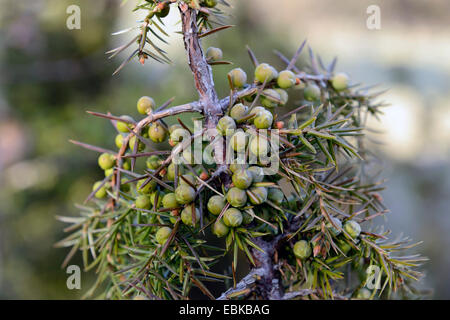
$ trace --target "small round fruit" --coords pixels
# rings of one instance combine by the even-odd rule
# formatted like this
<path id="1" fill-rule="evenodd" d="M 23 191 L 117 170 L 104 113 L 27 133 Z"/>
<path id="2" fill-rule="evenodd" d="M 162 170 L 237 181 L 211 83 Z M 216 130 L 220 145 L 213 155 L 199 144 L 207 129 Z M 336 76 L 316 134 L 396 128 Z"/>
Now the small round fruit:
<path id="1" fill-rule="evenodd" d="M 146 164 L 147 168 L 154 170 L 158 169 L 161 165 L 162 164 L 162 160 L 156 155 L 151 155 L 148 159 L 147 157 Z"/>
<path id="2" fill-rule="evenodd" d="M 252 166 L 248 169 L 252 174 L 253 178 L 253 182 L 255 183 L 262 182 L 264 178 L 264 172 L 263 168 L 256 166 Z"/>
<path id="3" fill-rule="evenodd" d="M 344 230 L 353 238 L 357 238 L 359 235 L 361 231 L 361 227 L 360 226 L 357 222 L 353 220 L 349 220 L 344 223 Z"/>
<path id="4" fill-rule="evenodd" d="M 122 163 L 122 168 L 126 170 L 130 170 L 131 168 L 131 160 L 129 159 L 124 159 L 124 161 Z"/>
<path id="5" fill-rule="evenodd" d="M 258 65 L 255 70 L 255 79 L 261 83 L 265 83 L 264 82 L 268 83 L 274 79 L 278 77 L 278 72 L 273 67 L 266 63 L 261 63 L 263 64 Z"/>
<path id="6" fill-rule="evenodd" d="M 162 9 L 158 12 L 155 13 L 158 17 L 163 18 L 167 16 L 169 14 L 170 10 L 170 5 L 166 3 Z"/>
<path id="7" fill-rule="evenodd" d="M 106 170 L 112 168 L 114 165 L 115 159 L 114 155 L 107 153 L 103 153 L 99 156 L 98 161 L 98 165 L 99 165 L 101 169 Z"/>
<path id="8" fill-rule="evenodd" d="M 176 197 L 175 193 L 167 193 L 162 199 L 162 203 L 163 207 L 169 209 L 173 209 L 179 207 L 179 205 L 176 199 Z"/>
<path id="9" fill-rule="evenodd" d="M 243 220 L 242 223 L 243 225 L 247 225 L 251 223 L 254 219 L 254 216 L 251 215 L 245 211 L 243 212 L 242 213 Z"/>
<path id="10" fill-rule="evenodd" d="M 240 130 L 236 132 L 235 133 L 231 138 L 231 145 L 234 151 L 235 150 L 237 152 L 244 152 L 248 143 L 248 136 L 244 131 Z"/>
<path id="11" fill-rule="evenodd" d="M 245 105 L 241 103 L 238 103 L 231 108 L 230 113 L 231 118 L 232 118 L 237 122 L 248 114 L 248 107 Z"/>
<path id="12" fill-rule="evenodd" d="M 220 220 L 218 220 L 213 224 L 212 228 L 212 232 L 219 238 L 223 237 L 227 235 L 229 231 L 229 228 Z"/>
<path id="13" fill-rule="evenodd" d="M 260 112 L 259 112 L 255 118 L 254 116 L 253 122 L 256 128 L 259 129 L 267 129 L 271 127 L 273 122 L 273 116 L 271 112 L 267 110 L 265 110 Z"/>
<path id="14" fill-rule="evenodd" d="M 227 193 L 226 197 L 231 206 L 236 207 L 241 207 L 245 205 L 247 201 L 247 195 L 245 191 L 236 187 L 231 187 Z"/>
<path id="15" fill-rule="evenodd" d="M 195 216 L 195 223 L 194 223 L 192 215 L 193 211 L 191 204 L 182 210 L 181 215 L 181 219 L 184 224 L 194 227 L 196 225 L 197 225 L 200 219 L 200 213 L 198 209 L 196 207 L 194 212 Z"/>
<path id="16" fill-rule="evenodd" d="M 214 47 L 209 47 L 206 51 L 206 59 L 209 61 L 220 61 L 223 57 L 222 49 Z"/>
<path id="17" fill-rule="evenodd" d="M 229 227 L 237 227 L 241 225 L 243 220 L 243 217 L 241 211 L 237 209 L 233 208 L 229 208 L 224 212 L 223 219 L 224 224 Z"/>
<path id="18" fill-rule="evenodd" d="M 164 193 L 156 191 L 155 191 L 150 194 L 150 201 L 151 205 L 155 207 L 157 209 L 162 205 L 162 201 L 164 194 Z M 157 202 L 155 205 L 155 201 L 157 198 Z"/>
<path id="19" fill-rule="evenodd" d="M 348 88 L 348 86 L 349 78 L 347 74 L 343 73 L 338 73 L 332 77 L 331 82 L 331 83 L 333 87 L 336 91 L 342 91 Z"/>
<path id="20" fill-rule="evenodd" d="M 167 137 L 167 129 L 158 121 L 152 123 L 148 130 L 148 134 L 150 139 L 154 142 L 159 143 L 164 141 Z"/>
<path id="21" fill-rule="evenodd" d="M 164 245 L 168 239 L 171 233 L 172 233 L 172 229 L 168 227 L 162 227 L 158 229 L 155 236 L 156 240 L 160 245 Z"/>
<path id="22" fill-rule="evenodd" d="M 168 166 L 167 171 L 166 178 L 170 181 L 174 181 L 175 177 L 175 165 L 173 162 Z M 184 173 L 184 170 L 182 166 L 178 166 L 178 174 L 181 175 Z"/>
<path id="23" fill-rule="evenodd" d="M 291 87 L 295 85 L 296 81 L 296 78 L 293 72 L 289 70 L 285 70 L 280 72 L 278 77 L 277 79 L 277 83 L 280 88 L 285 89 L 291 88 Z"/>
<path id="24" fill-rule="evenodd" d="M 278 92 L 273 89 L 264 89 L 260 97 L 261 105 L 267 108 L 273 108 L 277 107 L 281 98 Z"/>
<path id="25" fill-rule="evenodd" d="M 245 170 L 239 170 L 234 173 L 232 177 L 232 180 L 235 187 L 245 190 L 246 189 L 251 185 L 253 181 L 253 177 L 252 173 L 248 170 L 243 169 Z"/>
<path id="26" fill-rule="evenodd" d="M 249 190 L 255 195 L 255 199 L 254 197 L 250 197 L 250 202 L 255 205 L 259 205 L 263 203 L 267 200 L 268 196 L 268 193 L 267 188 L 263 187 L 253 187 Z"/>
<path id="27" fill-rule="evenodd" d="M 153 179 L 148 182 L 145 186 L 141 188 L 141 187 L 146 180 L 147 179 L 141 179 L 143 180 L 139 180 L 136 185 L 136 191 L 141 194 L 148 194 L 155 190 L 157 184 L 156 180 Z"/>
<path id="28" fill-rule="evenodd" d="M 279 94 L 281 102 L 280 106 L 284 106 L 287 103 L 289 98 L 288 94 L 285 90 L 278 88 L 277 88 L 273 90 L 275 90 L 278 94 Z"/>
<path id="29" fill-rule="evenodd" d="M 143 151 L 145 148 L 145 144 L 135 136 L 133 135 L 129 140 L 129 145 L 131 150 L 134 151 L 136 143 L 137 140 L 137 147 L 138 151 Z"/>
<path id="30" fill-rule="evenodd" d="M 204 0 L 203 3 L 206 7 L 210 7 L 211 8 L 216 6 L 217 4 L 217 0 Z"/>
<path id="31" fill-rule="evenodd" d="M 219 215 L 222 211 L 226 204 L 225 198 L 219 195 L 213 195 L 208 201 L 207 205 L 208 211 L 214 215 Z"/>
<path id="32" fill-rule="evenodd" d="M 129 116 L 125 115 L 119 117 L 124 120 L 127 120 L 127 122 L 123 121 L 117 121 L 116 124 L 117 130 L 120 132 L 128 133 L 131 132 L 127 129 L 131 128 L 130 129 L 132 128 L 132 123 L 134 123 L 134 119 Z"/>
<path id="33" fill-rule="evenodd" d="M 278 205 L 280 205 L 282 202 L 284 198 L 284 193 L 278 188 L 269 188 L 268 193 L 268 199 Z"/>
<path id="34" fill-rule="evenodd" d="M 182 128 L 175 128 L 170 135 L 170 141 L 172 142 L 172 146 L 174 146 L 185 139 L 189 139 L 191 135 L 190 134 L 186 129 Z"/>
<path id="35" fill-rule="evenodd" d="M 229 168 L 233 173 L 240 169 L 244 169 L 248 168 L 248 164 L 246 163 L 237 162 L 237 160 L 234 160 L 229 166 Z"/>
<path id="36" fill-rule="evenodd" d="M 194 185 L 195 187 L 196 181 L 196 180 L 194 176 L 190 174 L 185 174 L 179 177 L 179 185 L 187 185 L 189 186 Z"/>
<path id="37" fill-rule="evenodd" d="M 143 209 L 149 209 L 151 205 L 150 197 L 147 195 L 140 195 L 136 198 L 135 203 L 136 208 Z"/>
<path id="38" fill-rule="evenodd" d="M 338 240 L 337 244 L 340 249 L 344 254 L 348 254 L 348 253 L 352 248 L 347 242 L 342 240 Z"/>
<path id="39" fill-rule="evenodd" d="M 295 256 L 300 259 L 305 259 L 309 257 L 312 253 L 312 250 L 310 245 L 307 241 L 303 240 L 299 240 L 301 241 L 296 242 L 293 249 L 294 253 Z"/>
<path id="40" fill-rule="evenodd" d="M 146 96 L 144 96 L 140 98 L 137 103 L 137 109 L 140 114 L 147 114 L 153 110 L 156 106 L 155 102 L 153 98 Z"/>
<path id="41" fill-rule="evenodd" d="M 327 221 L 326 226 L 334 236 L 340 235 L 342 227 L 342 223 L 339 219 L 334 217 L 330 217 L 330 218 L 337 227 L 334 227 L 332 223 Z"/>
<path id="42" fill-rule="evenodd" d="M 120 191 L 127 192 L 129 192 L 131 188 L 129 183 L 125 183 L 129 180 L 126 178 L 122 178 L 121 181 L 120 187 Z"/>
<path id="43" fill-rule="evenodd" d="M 371 291 L 366 288 L 363 288 L 359 289 L 357 294 L 356 297 L 358 299 L 363 299 L 365 300 L 370 299 L 371 295 L 372 295 Z"/>
<path id="44" fill-rule="evenodd" d="M 108 169 L 104 171 L 105 177 L 107 177 L 113 174 L 114 172 L 114 168 L 109 168 L 111 169 Z"/>
<path id="45" fill-rule="evenodd" d="M 178 186 L 175 190 L 176 199 L 178 203 L 183 204 L 187 204 L 192 202 L 195 198 L 195 190 L 191 187 L 187 185 L 183 184 Z"/>
<path id="46" fill-rule="evenodd" d="M 317 85 L 313 84 L 308 84 L 304 90 L 304 98 L 309 101 L 314 101 L 319 100 L 320 96 L 320 89 Z"/>
<path id="47" fill-rule="evenodd" d="M 102 181 L 98 181 L 94 183 L 92 191 L 95 191 L 98 187 L 99 189 L 97 191 L 95 194 L 95 197 L 101 199 L 101 198 L 105 198 L 107 194 L 106 190 L 106 186 L 104 185 L 99 188 L 99 186 L 101 185 Z"/>
<path id="48" fill-rule="evenodd" d="M 219 134 L 223 136 L 231 136 L 234 132 L 236 128 L 236 124 L 234 120 L 229 116 L 224 116 L 219 120 L 217 125 L 216 128 Z"/>
<path id="49" fill-rule="evenodd" d="M 115 140 L 115 144 L 119 149 L 122 148 L 124 139 L 123 135 L 119 133 L 119 134 L 116 135 Z"/>
<path id="50" fill-rule="evenodd" d="M 267 156 L 269 152 L 269 143 L 266 138 L 268 137 L 262 137 L 258 135 L 259 136 L 255 136 L 251 139 L 249 144 L 250 150 L 253 154 L 260 157 Z"/>
<path id="51" fill-rule="evenodd" d="M 170 126 L 169 129 L 169 134 L 171 134 L 175 129 L 179 129 L 180 128 L 185 129 L 179 124 L 174 124 Z"/>
<path id="52" fill-rule="evenodd" d="M 246 84 L 247 80 L 247 74 L 240 68 L 234 68 L 236 69 L 232 69 L 228 74 L 230 77 L 234 87 L 240 88 L 244 86 Z"/>

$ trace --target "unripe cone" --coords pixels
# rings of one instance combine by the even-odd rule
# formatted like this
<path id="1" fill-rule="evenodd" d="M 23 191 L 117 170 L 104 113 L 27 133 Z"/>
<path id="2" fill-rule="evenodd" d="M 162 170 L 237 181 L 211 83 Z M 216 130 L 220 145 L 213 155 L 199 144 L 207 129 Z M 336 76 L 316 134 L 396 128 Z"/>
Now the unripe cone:
<path id="1" fill-rule="evenodd" d="M 112 175 L 114 172 L 114 168 L 109 168 L 111 169 L 108 169 L 104 171 L 105 177 Z"/>
<path id="2" fill-rule="evenodd" d="M 271 112 L 267 110 L 265 110 L 260 112 L 259 112 L 255 118 L 254 117 L 253 122 L 256 128 L 259 129 L 267 129 L 271 127 L 273 122 L 273 116 Z"/>
<path id="3" fill-rule="evenodd" d="M 265 83 L 264 82 L 268 83 L 274 79 L 278 77 L 278 73 L 275 68 L 266 63 L 261 63 L 263 64 L 258 65 L 255 70 L 255 79 L 261 83 Z"/>
<path id="4" fill-rule="evenodd" d="M 166 178 L 171 181 L 174 181 L 175 177 L 175 165 L 173 162 L 168 166 L 167 171 L 167 173 Z M 181 175 L 185 172 L 184 171 L 183 167 L 179 166 L 178 167 L 178 174 Z"/>
<path id="5" fill-rule="evenodd" d="M 235 160 L 230 164 L 229 168 L 233 173 L 240 169 L 244 169 L 248 168 L 248 164 L 246 163 L 237 162 L 237 160 Z"/>
<path id="6" fill-rule="evenodd" d="M 157 242 L 161 245 L 164 245 L 168 239 L 172 231 L 172 229 L 168 227 L 161 227 L 156 233 L 155 237 Z"/>
<path id="7" fill-rule="evenodd" d="M 248 115 L 248 107 L 241 103 L 238 103 L 231 108 L 230 112 L 230 116 L 237 122 L 239 122 L 238 120 Z"/>
<path id="8" fill-rule="evenodd" d="M 357 222 L 353 220 L 349 220 L 344 223 L 344 230 L 353 238 L 357 238 L 359 235 L 361 231 L 361 227 L 360 226 Z"/>
<path id="9" fill-rule="evenodd" d="M 157 191 L 155 191 L 150 194 L 150 201 L 152 206 L 155 206 L 156 210 L 157 209 L 162 205 L 162 200 L 164 195 L 165 194 Z M 156 198 L 157 200 L 157 201 L 156 205 L 155 204 Z"/>
<path id="10" fill-rule="evenodd" d="M 262 137 L 258 135 L 251 138 L 249 145 L 250 150 L 253 154 L 261 157 L 264 156 L 268 155 L 269 151 L 269 142 L 267 141 L 267 137 Z"/>
<path id="11" fill-rule="evenodd" d="M 141 194 L 148 194 L 152 192 L 156 188 L 157 184 L 158 183 L 154 180 L 153 179 L 142 188 L 141 189 L 142 184 L 145 182 L 145 179 L 141 179 L 143 180 L 139 180 L 136 185 L 136 191 Z"/>
<path id="12" fill-rule="evenodd" d="M 175 193 L 167 193 L 162 199 L 162 203 L 163 207 L 169 209 L 173 209 L 179 207 L 179 205 L 176 199 L 176 197 Z"/>
<path id="13" fill-rule="evenodd" d="M 312 253 L 312 250 L 310 245 L 307 241 L 303 240 L 299 240 L 301 241 L 296 242 L 293 249 L 294 253 L 295 256 L 300 259 L 305 259 L 309 257 Z"/>
<path id="14" fill-rule="evenodd" d="M 122 134 L 120 134 L 120 133 L 116 135 L 115 140 L 115 145 L 120 149 L 123 145 L 124 138 Z"/>
<path id="15" fill-rule="evenodd" d="M 217 0 L 204 0 L 203 3 L 206 7 L 210 7 L 211 8 L 216 6 L 217 4 Z"/>
<path id="16" fill-rule="evenodd" d="M 179 185 L 175 190 L 175 194 L 177 202 L 181 204 L 187 204 L 192 202 L 195 198 L 195 190 L 191 187 L 187 185 Z"/>
<path id="17" fill-rule="evenodd" d="M 348 88 L 348 86 L 349 78 L 347 74 L 343 73 L 339 73 L 335 75 L 334 75 L 332 79 L 331 78 L 331 83 L 333 87 L 336 91 L 342 91 Z"/>
<path id="18" fill-rule="evenodd" d="M 223 237 L 227 235 L 229 231 L 229 228 L 221 221 L 223 220 L 218 220 L 213 224 L 212 228 L 212 232 L 219 238 Z"/>
<path id="19" fill-rule="evenodd" d="M 255 205 L 259 205 L 263 203 L 267 200 L 268 194 L 267 188 L 263 187 L 252 187 L 250 190 L 253 194 L 256 197 L 248 197 L 250 198 L 250 202 Z"/>
<path id="20" fill-rule="evenodd" d="M 240 207 L 244 206 L 247 201 L 247 195 L 245 191 L 240 189 L 236 187 L 231 187 L 227 193 L 226 197 L 231 206 L 236 207 Z"/>
<path id="21" fill-rule="evenodd" d="M 225 198 L 219 195 L 213 195 L 208 201 L 207 205 L 208 211 L 214 215 L 219 215 L 226 204 L 226 202 Z"/>
<path id="22" fill-rule="evenodd" d="M 132 128 L 132 124 L 125 122 L 121 121 L 117 121 L 116 124 L 117 130 L 124 133 L 128 133 L 131 132 L 127 129 L 129 128 Z M 119 118 L 130 121 L 134 123 L 134 119 L 129 116 L 125 115 L 124 115 Z"/>
<path id="23" fill-rule="evenodd" d="M 162 164 L 162 160 L 156 155 L 153 155 L 148 158 L 147 157 L 146 164 L 147 168 L 154 170 L 158 169 L 161 165 Z"/>
<path id="24" fill-rule="evenodd" d="M 267 108 L 274 108 L 278 106 L 278 101 L 280 101 L 281 97 L 279 93 L 273 89 L 264 89 L 260 97 L 261 105 Z"/>
<path id="25" fill-rule="evenodd" d="M 160 11 L 155 13 L 157 17 L 163 18 L 167 16 L 169 14 L 170 10 L 170 5 L 167 3 L 165 3 Z M 161 6 L 161 3 L 160 4 Z"/>
<path id="26" fill-rule="evenodd" d="M 154 142 L 159 143 L 164 141 L 167 137 L 167 129 L 158 121 L 152 123 L 148 130 L 148 134 L 150 139 Z"/>
<path id="27" fill-rule="evenodd" d="M 242 221 L 242 225 L 247 225 L 251 223 L 254 219 L 254 217 L 245 211 L 241 212 L 242 214 L 243 219 Z"/>
<path id="28" fill-rule="evenodd" d="M 249 170 L 252 174 L 253 178 L 253 183 L 262 182 L 264 178 L 264 172 L 262 168 L 257 166 L 251 166 L 249 169 Z"/>
<path id="29" fill-rule="evenodd" d="M 296 78 L 293 72 L 289 70 L 285 70 L 280 72 L 278 77 L 277 79 L 277 83 L 279 87 L 283 89 L 287 89 L 290 88 L 296 84 Z"/>
<path id="30" fill-rule="evenodd" d="M 224 212 L 223 219 L 224 224 L 229 227 L 237 227 L 241 225 L 242 223 L 243 218 L 241 213 L 240 210 L 233 208 L 229 208 Z"/>
<path id="31" fill-rule="evenodd" d="M 363 299 L 365 300 L 370 299 L 372 293 L 371 292 L 371 291 L 366 288 L 363 288 L 359 289 L 357 294 L 356 297 L 358 299 Z"/>
<path id="32" fill-rule="evenodd" d="M 230 77 L 234 87 L 239 88 L 243 87 L 246 84 L 247 80 L 247 74 L 240 68 L 234 68 L 236 69 L 232 69 L 228 74 Z"/>
<path id="33" fill-rule="evenodd" d="M 231 136 L 234 132 L 236 128 L 236 124 L 232 117 L 226 116 L 224 116 L 219 120 L 217 125 L 216 128 L 219 134 L 223 136 Z"/>
<path id="34" fill-rule="evenodd" d="M 222 50 L 219 48 L 213 47 L 209 47 L 206 51 L 206 59 L 209 61 L 218 61 L 222 59 L 223 55 Z"/>
<path id="35" fill-rule="evenodd" d="M 240 130 L 239 130 L 231 137 L 230 142 L 233 149 L 234 150 L 238 152 L 244 152 L 246 148 L 248 141 L 248 136 L 244 131 Z"/>
<path id="36" fill-rule="evenodd" d="M 173 146 L 177 145 L 177 144 L 185 139 L 189 139 L 190 135 L 189 131 L 183 128 L 175 128 L 170 135 L 170 140 Z"/>
<path id="37" fill-rule="evenodd" d="M 143 209 L 149 209 L 151 205 L 150 197 L 147 195 L 140 195 L 136 198 L 135 203 L 136 208 Z"/>
<path id="38" fill-rule="evenodd" d="M 243 169 L 245 170 L 240 169 L 242 170 L 238 170 L 233 174 L 232 179 L 234 186 L 238 188 L 243 190 L 247 189 L 251 185 L 253 181 L 253 177 L 251 172 L 248 170 Z"/>
<path id="39" fill-rule="evenodd" d="M 179 185 L 182 185 L 195 186 L 196 182 L 196 180 L 194 176 L 190 174 L 185 174 L 181 176 L 180 175 L 179 181 Z"/>
<path id="40" fill-rule="evenodd" d="M 319 100 L 320 96 L 320 89 L 317 85 L 313 84 L 308 84 L 304 90 L 304 98 L 309 101 L 314 101 Z"/>
<path id="41" fill-rule="evenodd" d="M 104 184 L 103 186 L 99 188 L 99 190 L 95 193 L 95 197 L 99 199 L 104 198 L 105 198 L 107 194 L 106 190 L 106 186 Z M 96 190 L 100 185 L 103 182 L 101 181 L 96 181 L 98 182 L 94 183 L 92 191 Z"/>
<path id="42" fill-rule="evenodd" d="M 137 109 L 140 114 L 147 114 L 154 109 L 155 109 L 156 105 L 154 99 L 150 97 L 146 96 L 144 96 L 140 98 L 137 103 Z"/>
<path id="43" fill-rule="evenodd" d="M 103 153 L 99 156 L 98 161 L 98 165 L 99 165 L 101 169 L 105 170 L 109 169 L 113 167 L 115 162 L 115 159 L 114 155 L 107 153 Z"/>
<path id="44" fill-rule="evenodd" d="M 289 97 L 287 92 L 284 90 L 279 88 L 275 88 L 277 89 L 274 89 L 279 95 L 282 103 L 278 105 L 283 106 L 287 103 Z"/>
<path id="45" fill-rule="evenodd" d="M 136 143 L 136 139 L 137 141 L 137 150 L 139 151 L 143 151 L 145 148 L 145 144 L 141 141 L 136 136 L 132 136 L 129 140 L 129 145 L 130 149 L 134 152 L 135 147 Z"/>
<path id="46" fill-rule="evenodd" d="M 339 219 L 334 217 L 330 217 L 330 218 L 334 223 L 337 227 L 335 227 L 329 222 L 326 223 L 326 227 L 329 229 L 332 234 L 336 236 L 340 234 L 341 232 L 342 227 L 342 223 Z"/>
<path id="47" fill-rule="evenodd" d="M 195 217 L 195 223 L 194 223 L 192 215 L 192 207 L 193 206 L 189 205 L 183 209 L 181 213 L 181 219 L 183 223 L 189 226 L 194 227 L 199 223 L 200 217 L 200 213 L 198 209 L 197 208 L 193 208 L 196 210 L 194 211 Z"/>
<path id="48" fill-rule="evenodd" d="M 276 188 L 269 188 L 268 193 L 268 199 L 276 204 L 280 205 L 282 202 L 284 198 L 284 194 L 280 189 Z"/>

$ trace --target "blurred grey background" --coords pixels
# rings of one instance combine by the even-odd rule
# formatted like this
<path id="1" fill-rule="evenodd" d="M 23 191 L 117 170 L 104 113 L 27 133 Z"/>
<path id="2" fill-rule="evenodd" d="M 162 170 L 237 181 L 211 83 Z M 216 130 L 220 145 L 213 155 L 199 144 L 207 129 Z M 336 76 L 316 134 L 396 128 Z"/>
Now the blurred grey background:
<path id="1" fill-rule="evenodd" d="M 142 67 L 134 60 L 117 76 L 110 76 L 126 55 L 108 61 L 104 52 L 130 39 L 131 33 L 112 37 L 112 32 L 132 26 L 142 17 L 130 11 L 138 1 L 129 0 L 121 7 L 121 1 L 105 0 L 92 1 L 86 0 L 0 0 L 0 299 L 78 299 L 92 280 L 92 274 L 82 274 L 82 291 L 66 289 L 66 273 L 60 266 L 68 250 L 51 248 L 54 242 L 63 237 L 63 225 L 54 219 L 54 215 L 77 215 L 73 203 L 83 201 L 91 185 L 103 175 L 96 167 L 96 154 L 68 144 L 70 138 L 108 147 L 113 145 L 113 129 L 108 122 L 88 116 L 86 110 L 137 115 L 134 104 L 141 95 L 151 95 L 161 104 L 174 95 L 178 104 L 196 98 L 190 72 L 187 67 L 177 23 L 177 10 L 172 10 L 165 22 L 171 44 L 164 47 L 174 62 L 171 66 L 151 62 Z M 391 103 L 380 120 L 371 122 L 370 127 L 382 132 L 371 137 L 381 143 L 371 146 L 383 161 L 387 189 L 382 194 L 391 212 L 387 216 L 387 223 L 394 233 L 402 233 L 423 242 L 418 251 L 431 259 L 423 268 L 426 275 L 420 287 L 433 289 L 433 298 L 444 299 L 450 298 L 450 163 L 450 48 L 449 1 L 394 0 L 388 1 L 278 0 L 227 0 L 233 7 L 229 23 L 237 26 L 208 38 L 203 44 L 222 47 L 225 60 L 230 60 L 250 73 L 252 69 L 245 48 L 248 43 L 260 60 L 282 67 L 272 50 L 276 49 L 291 56 L 304 39 L 327 62 L 338 55 L 337 70 L 349 73 L 354 83 L 381 84 L 380 88 L 388 88 L 382 99 Z M 68 30 L 66 7 L 75 3 L 81 7 L 81 30 Z M 367 9 L 371 4 L 380 7 L 380 30 L 370 30 L 367 26 Z M 226 95 L 226 75 L 231 66 L 215 66 L 215 79 L 221 95 Z"/>

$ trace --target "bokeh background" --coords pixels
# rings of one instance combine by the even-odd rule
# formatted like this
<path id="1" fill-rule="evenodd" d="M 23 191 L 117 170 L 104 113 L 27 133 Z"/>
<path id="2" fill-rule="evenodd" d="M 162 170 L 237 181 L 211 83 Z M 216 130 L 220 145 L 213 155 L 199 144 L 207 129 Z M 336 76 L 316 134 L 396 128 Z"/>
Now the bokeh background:
<path id="1" fill-rule="evenodd" d="M 134 104 L 141 95 L 150 95 L 160 104 L 175 95 L 177 104 L 196 99 L 190 72 L 187 67 L 177 21 L 176 9 L 164 20 L 172 42 L 165 48 L 174 62 L 171 66 L 151 62 L 142 67 L 135 60 L 116 76 L 110 76 L 126 55 L 109 61 L 104 52 L 131 38 L 130 34 L 111 36 L 112 32 L 132 26 L 143 17 L 131 11 L 137 1 L 129 0 L 122 6 L 120 1 L 108 0 L 0 0 L 0 299 L 78 299 L 92 280 L 92 274 L 82 274 L 82 291 L 67 290 L 65 269 L 59 268 L 68 250 L 52 248 L 53 244 L 63 237 L 63 224 L 55 220 L 55 215 L 78 215 L 74 203 L 83 201 L 94 182 L 104 174 L 96 166 L 96 154 L 67 143 L 70 138 L 112 148 L 114 131 L 110 123 L 87 115 L 86 110 L 137 115 Z M 227 0 L 233 7 L 229 23 L 237 27 L 207 38 L 204 44 L 223 48 L 225 58 L 242 67 L 251 75 L 252 69 L 245 48 L 248 43 L 260 59 L 282 68 L 272 49 L 291 55 L 304 39 L 327 63 L 335 56 L 339 57 L 337 70 L 349 73 L 355 83 L 379 84 L 389 90 L 382 99 L 391 103 L 379 121 L 371 122 L 371 127 L 382 132 L 372 137 L 381 143 L 372 146 L 383 161 L 387 190 L 382 193 L 390 212 L 386 218 L 391 230 L 424 241 L 418 250 L 431 260 L 423 266 L 426 276 L 419 286 L 433 289 L 433 298 L 442 299 L 450 298 L 450 59 L 450 2 L 445 0 L 424 1 L 420 0 L 362 0 L 356 1 L 312 0 Z M 68 30 L 66 7 L 75 3 L 81 7 L 81 30 Z M 368 5 L 378 5 L 381 10 L 381 30 L 369 30 L 366 25 Z M 214 66 L 215 78 L 220 95 L 226 95 L 226 74 L 231 66 Z"/>

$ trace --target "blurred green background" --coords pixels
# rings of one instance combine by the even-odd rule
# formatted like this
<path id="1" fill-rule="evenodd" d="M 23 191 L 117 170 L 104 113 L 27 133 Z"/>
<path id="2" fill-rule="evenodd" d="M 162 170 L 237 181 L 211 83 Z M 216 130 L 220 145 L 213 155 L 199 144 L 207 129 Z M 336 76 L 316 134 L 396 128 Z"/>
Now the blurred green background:
<path id="1" fill-rule="evenodd" d="M 109 148 L 113 147 L 114 130 L 109 122 L 86 114 L 86 110 L 138 116 L 135 105 L 141 95 L 151 95 L 160 104 L 175 96 L 175 105 L 196 99 L 196 94 L 183 50 L 176 9 L 165 19 L 166 29 L 170 34 L 170 46 L 164 46 L 174 63 L 170 66 L 148 61 L 143 68 L 134 60 L 116 76 L 110 76 L 127 55 L 108 61 L 105 51 L 125 42 L 132 34 L 111 36 L 112 32 L 132 26 L 143 17 L 131 11 L 137 1 L 129 0 L 121 7 L 121 1 L 105 0 L 92 1 L 86 0 L 0 0 L 0 299 L 78 299 L 92 280 L 93 274 L 82 274 L 82 290 L 68 290 L 66 286 L 67 273 L 60 266 L 68 250 L 52 248 L 53 244 L 63 237 L 63 224 L 55 220 L 55 215 L 78 215 L 73 203 L 82 202 L 89 192 L 93 183 L 104 175 L 97 167 L 95 153 L 81 149 L 67 142 L 70 138 Z M 245 48 L 248 43 L 260 59 L 282 68 L 272 49 L 277 49 L 289 56 L 293 54 L 300 43 L 307 37 L 310 46 L 328 63 L 335 56 L 339 57 L 337 70 L 349 72 L 354 83 L 380 84 L 389 90 L 382 98 L 392 104 L 378 122 L 371 123 L 371 128 L 383 131 L 371 137 L 382 144 L 372 144 L 384 168 L 387 190 L 382 194 L 391 211 L 386 221 L 395 233 L 403 233 L 424 242 L 418 250 L 432 260 L 423 267 L 426 275 L 420 286 L 433 289 L 433 298 L 450 298 L 450 160 L 450 29 L 449 20 L 450 2 L 443 0 L 342 1 L 324 0 L 311 1 L 227 0 L 233 6 L 229 23 L 237 27 L 209 37 L 203 44 L 222 48 L 225 60 L 230 60 L 251 74 L 252 70 Z M 76 3 L 81 9 L 81 30 L 68 30 L 66 7 Z M 381 8 L 381 30 L 369 30 L 366 25 L 368 6 L 376 4 Z M 219 95 L 227 94 L 226 74 L 232 66 L 214 66 Z M 81 265 L 78 255 L 72 263 Z"/>

